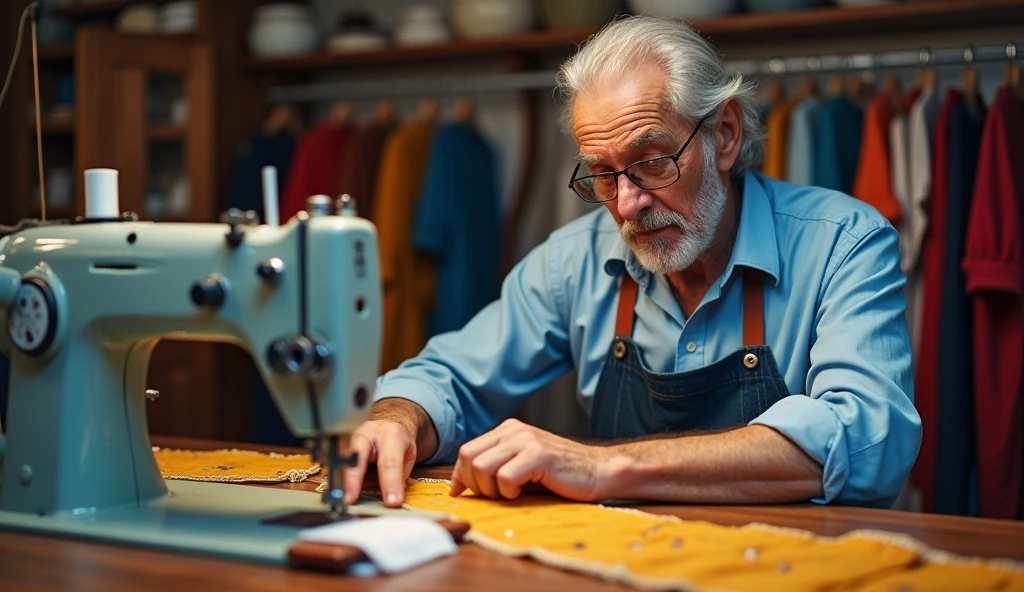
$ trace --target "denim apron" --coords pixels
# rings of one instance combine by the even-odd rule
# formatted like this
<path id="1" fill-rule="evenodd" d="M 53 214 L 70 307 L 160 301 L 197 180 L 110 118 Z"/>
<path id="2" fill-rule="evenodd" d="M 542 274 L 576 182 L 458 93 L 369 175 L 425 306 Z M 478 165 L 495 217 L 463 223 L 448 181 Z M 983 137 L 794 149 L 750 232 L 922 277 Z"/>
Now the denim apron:
<path id="1" fill-rule="evenodd" d="M 744 426 L 782 398 L 790 394 L 769 347 L 764 344 L 763 275 L 761 271 L 744 266 L 743 283 L 743 347 L 721 360 L 703 368 L 685 372 L 665 374 L 652 372 L 643 366 L 636 344 L 631 340 L 638 286 L 628 273 L 624 274 L 620 290 L 615 332 L 594 397 L 590 421 L 592 436 L 600 440 L 635 438 L 656 434 L 698 431 L 720 431 Z"/>

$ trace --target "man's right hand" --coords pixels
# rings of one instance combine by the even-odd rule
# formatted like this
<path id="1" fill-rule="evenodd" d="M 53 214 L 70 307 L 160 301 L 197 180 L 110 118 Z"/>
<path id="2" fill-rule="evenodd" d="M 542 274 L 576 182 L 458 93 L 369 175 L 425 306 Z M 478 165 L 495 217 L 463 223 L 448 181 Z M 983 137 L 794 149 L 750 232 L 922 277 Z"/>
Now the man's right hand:
<path id="1" fill-rule="evenodd" d="M 437 436 L 430 418 L 420 406 L 406 399 L 391 398 L 375 402 L 369 419 L 350 435 L 348 453 L 357 453 L 357 464 L 345 471 L 343 481 L 346 504 L 353 504 L 358 500 L 363 480 L 369 466 L 375 464 L 377 468 L 379 486 L 384 504 L 389 507 L 400 507 L 404 500 L 404 487 L 414 465 L 432 456 L 437 447 Z"/>

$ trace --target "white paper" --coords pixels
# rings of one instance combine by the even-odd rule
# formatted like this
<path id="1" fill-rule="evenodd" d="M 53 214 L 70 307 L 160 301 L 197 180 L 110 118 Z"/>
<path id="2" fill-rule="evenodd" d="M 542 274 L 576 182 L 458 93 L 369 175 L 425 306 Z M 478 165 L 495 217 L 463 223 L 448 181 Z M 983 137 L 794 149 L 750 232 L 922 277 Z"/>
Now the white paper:
<path id="1" fill-rule="evenodd" d="M 350 545 L 361 549 L 382 572 L 393 573 L 404 571 L 432 560 L 457 553 L 457 546 L 449 533 L 433 520 L 421 518 L 390 516 L 383 516 L 374 518 L 357 519 L 301 530 L 297 535 L 299 540 L 310 542 Z"/>

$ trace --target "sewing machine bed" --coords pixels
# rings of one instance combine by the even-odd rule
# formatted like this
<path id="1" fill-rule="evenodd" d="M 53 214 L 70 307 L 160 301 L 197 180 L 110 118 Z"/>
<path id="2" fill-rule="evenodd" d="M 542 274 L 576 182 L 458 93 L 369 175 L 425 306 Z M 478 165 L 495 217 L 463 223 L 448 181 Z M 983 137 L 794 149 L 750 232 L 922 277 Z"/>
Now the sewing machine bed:
<path id="1" fill-rule="evenodd" d="M 246 486 L 222 483 L 166 480 L 169 494 L 142 507 L 126 506 L 96 512 L 68 513 L 46 516 L 0 511 L 0 529 L 126 544 L 130 546 L 192 553 L 271 564 L 286 565 L 288 548 L 295 543 L 299 527 L 262 523 L 262 521 L 294 512 L 325 510 L 320 496 L 311 492 Z M 360 514 L 382 515 L 390 513 L 410 514 L 410 510 L 385 508 L 381 503 L 361 501 L 353 510 Z M 416 515 L 439 519 L 445 516 L 416 511 Z"/>

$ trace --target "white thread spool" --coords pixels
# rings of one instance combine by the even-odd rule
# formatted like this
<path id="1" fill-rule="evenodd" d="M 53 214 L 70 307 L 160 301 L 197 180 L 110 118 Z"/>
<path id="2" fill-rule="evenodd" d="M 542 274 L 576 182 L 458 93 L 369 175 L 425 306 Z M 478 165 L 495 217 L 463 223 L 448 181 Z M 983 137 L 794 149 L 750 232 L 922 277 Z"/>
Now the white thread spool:
<path id="1" fill-rule="evenodd" d="M 120 218 L 118 183 L 118 171 L 114 169 L 105 169 L 100 168 L 85 170 L 86 218 Z"/>
<path id="2" fill-rule="evenodd" d="M 279 213 L 277 183 L 277 172 L 275 167 L 271 166 L 263 166 L 262 171 L 264 202 L 264 215 L 266 224 L 271 227 L 275 227 L 279 226 Z"/>

